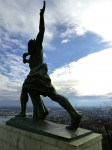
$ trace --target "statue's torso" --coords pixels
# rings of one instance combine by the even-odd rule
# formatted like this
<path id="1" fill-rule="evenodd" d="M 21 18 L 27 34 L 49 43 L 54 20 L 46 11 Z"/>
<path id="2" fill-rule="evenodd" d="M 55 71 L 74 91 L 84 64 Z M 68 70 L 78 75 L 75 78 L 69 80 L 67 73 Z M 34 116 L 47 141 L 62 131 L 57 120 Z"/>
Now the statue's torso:
<path id="1" fill-rule="evenodd" d="M 29 59 L 29 63 L 30 69 L 31 69 L 40 65 L 43 64 L 43 55 L 42 48 L 37 48 L 39 49 L 34 49 L 33 53 L 32 54 Z"/>

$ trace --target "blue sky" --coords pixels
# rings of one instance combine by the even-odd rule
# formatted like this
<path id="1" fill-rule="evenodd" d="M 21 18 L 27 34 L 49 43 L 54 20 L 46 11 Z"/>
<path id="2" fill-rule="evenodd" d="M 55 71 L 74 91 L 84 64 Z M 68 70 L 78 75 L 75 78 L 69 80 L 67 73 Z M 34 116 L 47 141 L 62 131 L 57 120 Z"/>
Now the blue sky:
<path id="1" fill-rule="evenodd" d="M 43 44 L 44 56 L 44 62 L 48 64 L 49 70 L 49 74 L 52 80 L 52 83 L 55 87 L 58 93 L 65 95 L 70 101 L 74 106 L 96 106 L 105 105 L 105 102 L 110 104 L 112 97 L 112 27 L 112 1 L 110 0 L 65 0 L 46 0 L 46 4 L 45 21 L 46 28 L 44 40 Z M 12 0 L 11 2 L 8 0 L 0 0 L 0 82 L 0 105 L 7 104 L 5 105 L 18 104 L 19 99 L 21 91 L 21 87 L 24 80 L 29 72 L 29 68 L 28 65 L 22 63 L 22 54 L 27 52 L 27 44 L 30 39 L 35 39 L 38 32 L 39 14 L 40 9 L 43 5 L 43 0 L 32 0 L 34 1 L 26 0 Z M 52 103 L 46 98 L 44 98 L 47 105 L 55 105 L 54 101 Z"/>

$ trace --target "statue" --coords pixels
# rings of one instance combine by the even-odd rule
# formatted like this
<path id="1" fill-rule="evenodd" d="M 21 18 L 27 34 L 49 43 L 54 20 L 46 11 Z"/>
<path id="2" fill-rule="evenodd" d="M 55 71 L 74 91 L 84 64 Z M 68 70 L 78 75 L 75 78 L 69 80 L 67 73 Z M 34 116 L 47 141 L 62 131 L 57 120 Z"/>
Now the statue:
<path id="1" fill-rule="evenodd" d="M 48 115 L 48 111 L 43 102 L 40 96 L 40 95 L 45 96 L 47 96 L 52 100 L 58 103 L 66 110 L 67 110 L 71 117 L 71 122 L 70 126 L 68 126 L 65 128 L 72 130 L 77 130 L 77 127 L 78 129 L 82 117 L 81 114 L 78 113 L 70 103 L 67 98 L 57 93 L 54 87 L 51 83 L 51 80 L 48 74 L 47 75 L 48 70 L 47 66 L 48 65 L 43 62 L 43 57 L 42 44 L 44 36 L 45 29 L 44 20 L 44 13 L 46 4 L 44 0 L 43 8 L 40 11 L 40 17 L 39 32 L 36 38 L 37 39 L 32 40 L 32 38 L 28 43 L 28 53 L 24 53 L 23 56 L 23 63 L 29 63 L 30 71 L 29 75 L 28 75 L 23 84 L 22 89 L 20 100 L 21 100 L 21 110 L 20 114 L 16 115 L 16 117 L 25 117 L 26 115 L 26 106 L 28 99 L 28 93 L 31 98 L 34 108 L 33 114 L 33 118 L 36 120 L 44 120 L 47 115 Z M 25 58 L 29 55 L 30 55 L 29 60 Z"/>

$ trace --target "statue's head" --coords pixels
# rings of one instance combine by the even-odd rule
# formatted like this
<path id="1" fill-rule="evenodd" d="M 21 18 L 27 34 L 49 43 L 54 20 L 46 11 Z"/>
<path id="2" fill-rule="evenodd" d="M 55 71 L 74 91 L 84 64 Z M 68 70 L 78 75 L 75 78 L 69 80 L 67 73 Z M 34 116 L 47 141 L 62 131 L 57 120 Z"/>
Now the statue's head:
<path id="1" fill-rule="evenodd" d="M 31 56 L 31 54 L 34 48 L 35 42 L 35 38 L 34 40 L 30 39 L 32 40 L 29 40 L 28 45 L 28 52 Z"/>

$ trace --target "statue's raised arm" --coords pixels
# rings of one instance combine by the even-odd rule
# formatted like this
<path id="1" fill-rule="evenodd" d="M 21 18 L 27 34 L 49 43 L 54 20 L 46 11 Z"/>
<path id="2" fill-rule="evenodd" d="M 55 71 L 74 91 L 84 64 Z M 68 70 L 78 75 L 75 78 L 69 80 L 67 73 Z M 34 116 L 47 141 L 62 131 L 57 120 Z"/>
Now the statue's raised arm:
<path id="1" fill-rule="evenodd" d="M 38 46 L 42 46 L 43 38 L 44 38 L 45 26 L 44 19 L 44 15 L 46 4 L 45 0 L 43 3 L 43 7 L 44 8 L 40 9 L 40 17 L 39 28 L 39 32 L 36 39 L 36 44 L 38 44 Z"/>
<path id="2" fill-rule="evenodd" d="M 29 40 L 28 45 L 28 53 L 30 56 L 29 61 L 25 59 L 24 60 L 23 62 L 26 63 L 26 62 L 29 63 L 30 69 L 31 69 L 38 66 L 43 64 L 43 50 L 42 45 L 44 37 L 45 27 L 44 18 L 45 6 L 46 4 L 44 0 L 43 4 L 43 8 L 41 9 L 40 10 L 40 14 L 39 27 L 39 31 L 37 35 L 36 39 L 32 40 L 33 39 Z"/>
<path id="3" fill-rule="evenodd" d="M 23 63 L 29 63 L 31 69 L 33 67 L 31 66 L 39 65 L 43 63 L 43 59 L 42 44 L 44 36 L 45 29 L 44 16 L 44 15 L 46 4 L 45 0 L 43 3 L 43 7 L 44 8 L 40 9 L 40 14 L 39 29 L 39 33 L 37 35 L 36 40 L 34 39 L 35 40 L 31 40 L 33 39 L 29 40 L 28 45 L 28 53 L 24 53 L 23 56 Z M 33 56 L 29 58 L 31 59 L 29 60 L 25 58 L 29 55 Z M 37 52 L 38 56 L 37 55 L 36 59 L 33 57 Z M 38 62 L 35 60 L 38 59 Z"/>

